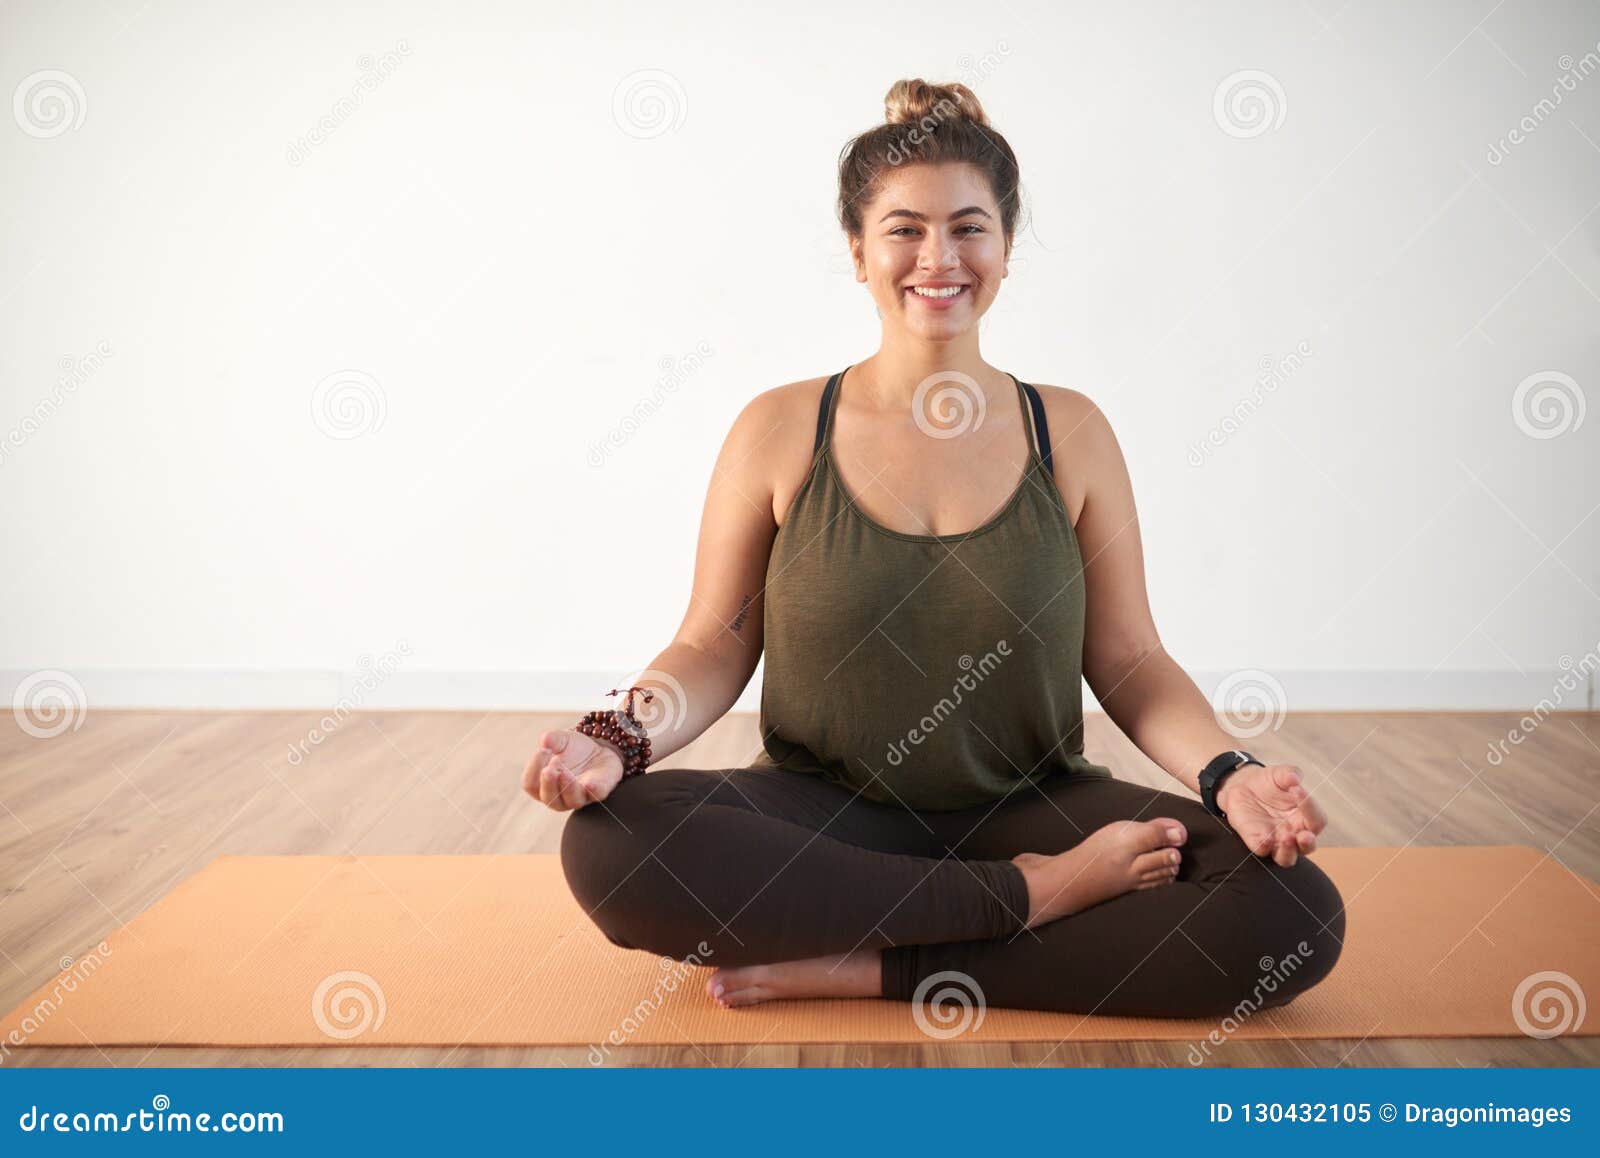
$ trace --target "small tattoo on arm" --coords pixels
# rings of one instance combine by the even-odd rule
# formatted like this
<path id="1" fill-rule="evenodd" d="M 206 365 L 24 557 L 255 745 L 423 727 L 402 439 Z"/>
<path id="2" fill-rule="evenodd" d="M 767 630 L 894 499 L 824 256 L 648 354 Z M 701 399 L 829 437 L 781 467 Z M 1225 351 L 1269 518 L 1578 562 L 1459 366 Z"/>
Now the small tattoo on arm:
<path id="1" fill-rule="evenodd" d="M 752 596 L 746 595 L 743 599 L 739 610 L 730 626 L 733 631 L 737 632 L 742 626 L 752 600 Z"/>

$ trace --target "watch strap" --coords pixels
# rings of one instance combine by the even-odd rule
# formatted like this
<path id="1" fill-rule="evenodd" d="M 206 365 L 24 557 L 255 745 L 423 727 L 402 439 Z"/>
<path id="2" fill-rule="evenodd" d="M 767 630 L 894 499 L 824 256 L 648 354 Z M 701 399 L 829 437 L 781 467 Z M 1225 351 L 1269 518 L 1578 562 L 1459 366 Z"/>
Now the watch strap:
<path id="1" fill-rule="evenodd" d="M 1226 814 L 1217 804 L 1216 793 L 1224 779 L 1239 768 L 1250 764 L 1265 766 L 1262 762 L 1249 753 L 1238 749 L 1222 752 L 1210 761 L 1202 771 L 1198 779 L 1202 803 L 1208 812 L 1220 819 L 1226 819 Z"/>

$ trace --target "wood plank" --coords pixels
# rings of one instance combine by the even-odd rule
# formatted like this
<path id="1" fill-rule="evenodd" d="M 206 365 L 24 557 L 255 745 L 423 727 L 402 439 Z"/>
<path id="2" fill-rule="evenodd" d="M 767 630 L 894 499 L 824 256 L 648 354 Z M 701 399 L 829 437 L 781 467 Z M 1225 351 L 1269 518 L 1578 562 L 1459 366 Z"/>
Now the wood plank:
<path id="1" fill-rule="evenodd" d="M 571 724 L 571 713 L 370 711 L 350 714 L 320 743 L 307 742 L 323 712 L 216 712 L 95 710 L 78 730 L 43 740 L 13 730 L 0 745 L 0 1004 L 9 1009 L 54 975 L 63 956 L 78 956 L 220 854 L 432 853 L 437 854 L 556 852 L 565 819 L 522 794 L 519 776 L 539 730 Z M 1576 874 L 1600 879 L 1600 713 L 1552 714 L 1494 765 L 1486 755 L 1521 719 L 1514 713 L 1292 713 L 1275 732 L 1246 742 L 1265 758 L 1300 764 L 1331 818 L 1324 845 L 1522 844 L 1548 851 Z M 1191 1065 L 1187 1045 L 1161 1042 L 982 1045 L 931 1042 L 925 1045 L 634 1046 L 614 1050 L 605 1065 L 827 1066 Z M 20 1050 L 5 1060 L 8 1066 L 591 1065 L 586 1048 L 383 1048 L 330 1047 L 231 1050 L 182 1047 Z M 1296 1066 L 1594 1065 L 1600 1062 L 1600 1038 L 1230 1041 L 1205 1064 Z M 760 748 L 755 714 L 727 715 L 662 767 L 743 767 Z M 1139 752 L 1101 712 L 1086 718 L 1086 750 L 1124 779 L 1192 795 Z"/>

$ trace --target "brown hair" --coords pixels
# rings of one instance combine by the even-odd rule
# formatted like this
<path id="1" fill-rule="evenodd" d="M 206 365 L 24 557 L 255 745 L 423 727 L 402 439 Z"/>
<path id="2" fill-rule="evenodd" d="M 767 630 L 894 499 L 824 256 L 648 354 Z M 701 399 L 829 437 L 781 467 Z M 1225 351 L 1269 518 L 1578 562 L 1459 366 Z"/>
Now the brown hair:
<path id="1" fill-rule="evenodd" d="M 969 163 L 983 172 L 1001 213 L 1002 231 L 1009 242 L 1014 233 L 1021 208 L 1019 165 L 1007 140 L 991 127 L 974 92 L 961 83 L 934 85 L 920 78 L 897 80 L 885 97 L 885 122 L 853 138 L 840 153 L 838 215 L 841 226 L 854 239 L 862 236 L 861 208 L 880 192 L 884 175 L 900 165 L 953 162 Z"/>

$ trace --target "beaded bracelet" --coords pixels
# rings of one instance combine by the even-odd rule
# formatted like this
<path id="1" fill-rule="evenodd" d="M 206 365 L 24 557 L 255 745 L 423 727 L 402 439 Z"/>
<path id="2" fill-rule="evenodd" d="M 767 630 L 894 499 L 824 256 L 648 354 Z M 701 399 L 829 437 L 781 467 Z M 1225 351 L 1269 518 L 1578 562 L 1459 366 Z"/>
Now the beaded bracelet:
<path id="1" fill-rule="evenodd" d="M 633 713 L 633 693 L 640 690 L 646 703 L 654 699 L 651 691 L 636 687 L 627 688 L 622 711 L 611 709 L 590 711 L 574 726 L 574 730 L 617 747 L 623 760 L 623 779 L 645 773 L 651 757 L 651 744 L 645 729 Z M 618 689 L 612 689 L 606 695 L 618 695 Z"/>

